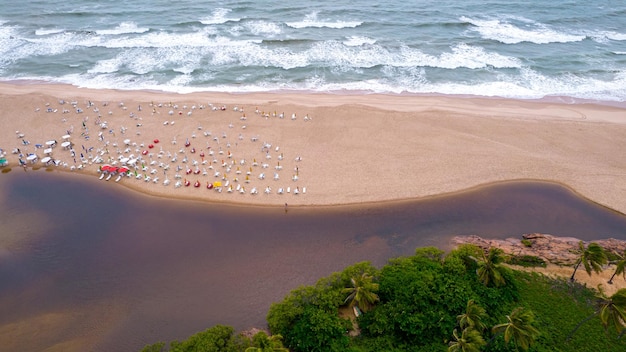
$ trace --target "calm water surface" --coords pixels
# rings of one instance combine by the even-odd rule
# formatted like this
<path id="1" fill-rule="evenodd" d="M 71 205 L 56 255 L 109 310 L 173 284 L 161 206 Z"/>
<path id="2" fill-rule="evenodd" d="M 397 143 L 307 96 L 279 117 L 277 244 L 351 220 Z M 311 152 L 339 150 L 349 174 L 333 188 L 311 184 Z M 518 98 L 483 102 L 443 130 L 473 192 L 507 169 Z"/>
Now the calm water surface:
<path id="1" fill-rule="evenodd" d="M 380 267 L 391 257 L 411 254 L 417 246 L 433 245 L 446 246 L 453 235 L 478 234 L 491 238 L 517 237 L 528 232 L 541 232 L 590 240 L 610 237 L 626 239 L 626 217 L 578 197 L 567 189 L 553 184 L 522 182 L 499 184 L 462 193 L 425 200 L 343 207 L 282 209 L 187 202 L 142 196 L 116 185 L 83 177 L 69 177 L 52 172 L 15 170 L 0 177 L 0 317 L 0 339 L 34 352 L 67 341 L 79 341 L 93 351 L 138 350 L 147 343 L 180 339 L 218 323 L 231 325 L 239 329 L 265 326 L 264 319 L 270 304 L 300 285 L 309 284 L 352 263 L 367 260 Z M 35 336 L 18 334 L 37 326 L 42 331 Z"/>

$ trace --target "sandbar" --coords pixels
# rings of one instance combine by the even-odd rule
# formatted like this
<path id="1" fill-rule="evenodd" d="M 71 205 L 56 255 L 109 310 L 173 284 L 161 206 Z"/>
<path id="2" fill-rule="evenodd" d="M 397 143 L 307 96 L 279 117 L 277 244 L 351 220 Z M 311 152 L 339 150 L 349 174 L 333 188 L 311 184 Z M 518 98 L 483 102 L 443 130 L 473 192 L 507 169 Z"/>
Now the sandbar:
<path id="1" fill-rule="evenodd" d="M 512 180 L 542 180 L 562 183 L 590 200 L 622 213 L 626 213 L 626 135 L 626 109 L 619 106 L 469 97 L 281 92 L 240 94 L 205 92 L 182 94 L 146 91 L 96 90 L 65 85 L 36 82 L 0 82 L 0 144 L 11 169 L 20 168 L 20 158 L 27 168 L 56 170 L 100 179 L 102 165 L 128 166 L 124 162 L 135 159 L 128 174 L 116 181 L 117 175 L 101 181 L 111 187 L 124 187 L 155 196 L 268 206 L 306 206 L 355 204 L 427 197 L 460 191 L 489 183 Z M 69 147 L 61 147 L 64 141 L 72 142 Z"/>

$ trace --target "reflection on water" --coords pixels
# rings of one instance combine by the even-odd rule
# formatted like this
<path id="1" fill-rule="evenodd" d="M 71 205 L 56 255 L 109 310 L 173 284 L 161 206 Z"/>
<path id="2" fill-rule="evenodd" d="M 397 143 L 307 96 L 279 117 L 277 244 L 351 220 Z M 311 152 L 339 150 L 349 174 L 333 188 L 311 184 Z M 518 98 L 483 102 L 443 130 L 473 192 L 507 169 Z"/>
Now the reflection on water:
<path id="1" fill-rule="evenodd" d="M 241 329 L 263 325 L 268 306 L 297 286 L 311 283 L 352 263 L 367 260 L 381 266 L 390 257 L 411 254 L 417 246 L 433 245 L 446 246 L 453 235 L 478 234 L 488 237 L 519 237 L 522 233 L 539 232 L 589 239 L 612 237 L 626 239 L 626 217 L 579 198 L 567 189 L 548 183 L 505 183 L 453 195 L 424 200 L 346 207 L 310 208 L 290 208 L 287 214 L 282 207 L 247 207 L 179 201 L 140 196 L 113 183 L 41 172 L 12 172 L 0 178 L 0 205 L 2 234 L 0 240 L 0 340 L 23 351 L 37 351 L 57 344 L 64 350 L 138 350 L 147 343 L 180 339 L 220 322 Z"/>

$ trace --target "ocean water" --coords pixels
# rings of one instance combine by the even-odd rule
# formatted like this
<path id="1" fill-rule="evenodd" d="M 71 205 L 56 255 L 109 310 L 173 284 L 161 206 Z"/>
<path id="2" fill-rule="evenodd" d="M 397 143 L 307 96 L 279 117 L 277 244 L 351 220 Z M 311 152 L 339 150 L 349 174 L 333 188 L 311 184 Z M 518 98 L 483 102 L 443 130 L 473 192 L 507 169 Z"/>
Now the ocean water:
<path id="1" fill-rule="evenodd" d="M 115 1 L 111 0 L 89 1 L 0 0 L 0 80 L 40 80 L 93 88 L 150 89 L 185 93 L 195 91 L 256 92 L 263 91 L 313 91 L 363 94 L 368 92 L 470 95 L 524 99 L 559 98 L 569 102 L 585 100 L 623 103 L 626 99 L 626 1 L 544 0 L 487 0 L 345 1 L 265 0 L 255 1 L 149 0 Z"/>

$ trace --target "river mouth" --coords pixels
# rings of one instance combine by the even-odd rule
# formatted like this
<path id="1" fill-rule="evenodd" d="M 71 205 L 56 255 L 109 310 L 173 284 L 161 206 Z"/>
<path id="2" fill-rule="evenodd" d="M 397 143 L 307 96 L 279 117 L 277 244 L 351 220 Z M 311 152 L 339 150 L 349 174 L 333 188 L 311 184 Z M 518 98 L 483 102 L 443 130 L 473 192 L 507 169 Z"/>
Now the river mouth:
<path id="1" fill-rule="evenodd" d="M 519 237 L 525 233 L 539 232 L 588 240 L 613 237 L 626 240 L 626 216 L 584 199 L 559 184 L 539 182 L 505 182 L 429 199 L 346 206 L 320 207 L 254 207 L 181 201 L 139 195 L 116 186 L 80 177 L 69 177 L 47 172 L 11 173 L 0 177 L 0 205 L 2 233 L 0 240 L 0 317 L 0 339 L 12 341 L 23 350 L 38 350 L 69 341 L 77 345 L 76 350 L 139 350 L 147 343 L 180 339 L 218 323 L 241 329 L 265 326 L 265 317 L 270 304 L 280 300 L 291 290 L 359 261 L 369 261 L 379 267 L 392 257 L 412 254 L 416 247 L 432 245 L 447 249 L 453 236 L 474 234 L 494 238 Z M 36 327 L 50 331 L 34 338 L 30 330 Z"/>

